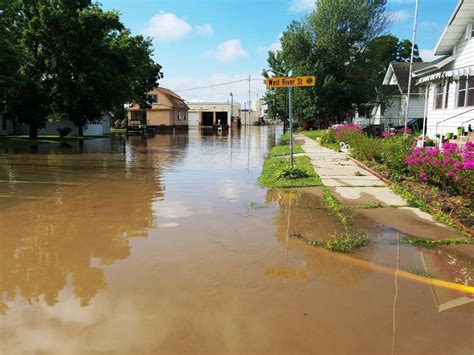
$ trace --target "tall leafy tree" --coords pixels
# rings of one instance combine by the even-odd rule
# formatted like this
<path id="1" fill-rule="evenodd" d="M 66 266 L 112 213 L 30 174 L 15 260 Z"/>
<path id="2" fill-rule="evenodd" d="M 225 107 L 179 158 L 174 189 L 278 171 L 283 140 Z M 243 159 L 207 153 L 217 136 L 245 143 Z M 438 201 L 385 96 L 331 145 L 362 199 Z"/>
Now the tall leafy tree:
<path id="1" fill-rule="evenodd" d="M 46 0 L 12 0 L 7 2 L 6 13 L 12 15 L 13 24 L 9 29 L 12 40 L 16 47 L 16 57 L 18 64 L 15 80 L 11 85 L 10 92 L 15 94 L 9 98 L 8 112 L 9 116 L 14 118 L 21 122 L 29 125 L 30 133 L 30 138 L 36 138 L 38 129 L 44 126 L 48 117 L 51 113 L 51 74 L 48 68 L 49 59 L 47 53 L 47 47 L 50 43 L 47 38 L 49 33 L 46 22 L 52 11 L 51 3 Z"/>
<path id="2" fill-rule="evenodd" d="M 132 36 L 120 21 L 118 13 L 109 11 L 105 12 L 96 4 L 91 4 L 90 1 L 74 2 L 57 0 L 62 5 L 57 8 L 51 21 L 56 26 L 54 55 L 56 59 L 54 70 L 56 74 L 54 82 L 56 109 L 74 122 L 79 127 L 79 135 L 83 135 L 83 128 L 88 122 L 100 119 L 104 111 L 109 111 L 131 100 L 146 100 L 145 92 L 150 90 L 161 76 L 161 67 L 152 60 L 151 41 L 140 36 Z"/>

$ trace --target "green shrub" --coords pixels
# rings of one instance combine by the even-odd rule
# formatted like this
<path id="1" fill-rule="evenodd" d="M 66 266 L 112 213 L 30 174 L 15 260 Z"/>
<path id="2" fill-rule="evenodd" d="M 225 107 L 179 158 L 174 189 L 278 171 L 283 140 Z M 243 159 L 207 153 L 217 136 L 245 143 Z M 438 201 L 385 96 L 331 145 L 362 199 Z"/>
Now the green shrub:
<path id="1" fill-rule="evenodd" d="M 320 141 L 319 139 L 320 144 L 324 146 L 329 146 L 327 145 L 338 143 L 338 142 L 335 135 L 333 130 L 332 129 L 328 129 L 320 134 Z"/>
<path id="2" fill-rule="evenodd" d="M 280 173 L 279 176 L 280 179 L 296 179 L 309 177 L 308 173 L 304 170 L 296 166 L 285 166 Z"/>

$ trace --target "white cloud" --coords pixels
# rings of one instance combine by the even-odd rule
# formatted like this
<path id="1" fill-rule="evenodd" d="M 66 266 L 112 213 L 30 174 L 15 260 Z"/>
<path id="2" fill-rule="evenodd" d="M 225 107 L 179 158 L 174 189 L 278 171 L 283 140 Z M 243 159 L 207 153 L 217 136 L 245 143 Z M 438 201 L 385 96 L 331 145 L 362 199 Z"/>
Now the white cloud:
<path id="1" fill-rule="evenodd" d="M 195 26 L 195 29 L 198 34 L 204 36 L 212 36 L 214 32 L 211 24 L 202 24 L 204 25 L 199 25 Z"/>
<path id="2" fill-rule="evenodd" d="M 216 59 L 221 62 L 230 62 L 237 59 L 247 57 L 248 55 L 247 51 L 242 48 L 241 41 L 238 39 L 233 39 L 222 43 L 218 45 L 216 49 L 207 51 L 202 54 L 204 58 Z"/>
<path id="3" fill-rule="evenodd" d="M 406 11 L 402 10 L 398 10 L 391 13 L 392 16 L 394 21 L 397 22 L 402 22 L 412 18 L 412 14 Z"/>
<path id="4" fill-rule="evenodd" d="M 294 12 L 304 12 L 314 10 L 316 7 L 316 0 L 292 0 L 290 6 L 290 10 Z"/>
<path id="5" fill-rule="evenodd" d="M 145 29 L 145 34 L 152 36 L 155 40 L 163 42 L 166 41 L 176 40 L 184 37 L 191 32 L 192 28 L 189 24 L 172 13 L 162 11 L 158 14 L 153 16 L 148 23 Z"/>
<path id="6" fill-rule="evenodd" d="M 230 75 L 222 73 L 216 73 L 208 77 L 166 77 L 160 80 L 160 86 L 174 90 L 184 99 L 191 102 L 204 102 L 208 101 L 219 102 L 227 102 L 230 98 L 230 93 L 234 94 L 234 102 L 240 102 L 243 108 L 244 102 L 248 102 L 248 92 L 249 86 L 248 77 L 248 73 L 243 74 Z M 261 73 L 252 73 L 250 77 L 262 80 L 251 80 L 251 100 L 254 101 L 257 97 L 262 97 L 266 90 Z M 178 91 L 182 89 L 200 88 L 230 82 L 234 82 L 231 84 L 193 90 Z"/>
<path id="7" fill-rule="evenodd" d="M 259 53 L 264 54 L 268 52 L 269 51 L 280 51 L 281 49 L 281 44 L 280 40 L 283 34 L 281 33 L 280 33 L 277 38 L 275 42 L 271 43 L 270 45 L 264 46 L 259 47 L 258 50 Z"/>
<path id="8" fill-rule="evenodd" d="M 429 62 L 434 60 L 440 57 L 438 57 L 434 55 L 434 49 L 420 49 L 419 52 L 420 56 L 423 60 L 425 62 Z"/>

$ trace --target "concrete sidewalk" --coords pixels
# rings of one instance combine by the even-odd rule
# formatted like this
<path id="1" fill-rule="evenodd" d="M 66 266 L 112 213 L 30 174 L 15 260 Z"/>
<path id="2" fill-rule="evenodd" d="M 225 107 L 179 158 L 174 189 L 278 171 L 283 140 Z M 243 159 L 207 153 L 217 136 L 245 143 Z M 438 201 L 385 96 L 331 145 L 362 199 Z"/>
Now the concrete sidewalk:
<path id="1" fill-rule="evenodd" d="M 461 237 L 463 234 L 447 226 L 435 221 L 431 215 L 416 208 L 408 207 L 406 201 L 392 191 L 386 184 L 373 174 L 354 163 L 345 153 L 337 152 L 322 146 L 314 140 L 302 135 L 296 135 L 295 139 L 303 148 L 307 156 L 309 156 L 316 171 L 321 178 L 323 183 L 340 202 L 349 207 L 364 207 L 358 212 L 378 223 L 394 228 L 408 234 L 433 239 L 443 239 Z M 474 245 L 452 245 L 444 248 L 455 250 L 474 255 Z"/>
<path id="2" fill-rule="evenodd" d="M 381 180 L 371 173 L 363 169 L 356 164 L 344 153 L 338 152 L 322 146 L 315 141 L 303 135 L 297 135 L 296 138 L 300 142 L 305 152 L 310 158 L 315 169 L 321 178 L 324 185 L 328 187 L 336 198 L 346 205 L 356 207 L 361 207 L 369 205 L 392 206 L 399 207 L 407 205 L 405 201 L 397 195 Z"/>

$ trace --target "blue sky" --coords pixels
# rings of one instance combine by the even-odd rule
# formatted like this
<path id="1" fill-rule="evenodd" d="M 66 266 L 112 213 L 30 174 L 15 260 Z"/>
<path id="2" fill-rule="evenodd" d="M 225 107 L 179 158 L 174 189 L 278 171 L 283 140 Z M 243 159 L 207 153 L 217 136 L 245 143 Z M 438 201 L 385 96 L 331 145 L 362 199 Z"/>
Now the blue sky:
<path id="1" fill-rule="evenodd" d="M 115 9 L 119 11 L 123 22 L 135 34 L 143 34 L 154 38 L 155 58 L 162 66 L 165 77 L 160 84 L 173 90 L 187 89 L 238 80 L 249 76 L 258 77 L 262 68 L 266 66 L 267 50 L 277 48 L 279 35 L 284 31 L 291 20 L 297 20 L 314 7 L 314 1 L 310 0 L 101 0 L 104 9 Z M 420 0 L 417 40 L 424 60 L 433 59 L 432 50 L 454 9 L 458 0 Z M 181 96 L 190 101 L 227 101 L 232 91 L 236 100 L 242 102 L 248 100 L 248 82 L 240 82 L 229 85 L 200 90 L 178 91 Z M 400 38 L 411 38 L 415 0 L 389 0 L 389 11 L 393 13 L 394 21 L 388 32 Z M 251 80 L 251 101 L 263 94 L 265 90 L 263 84 L 256 80 Z"/>

